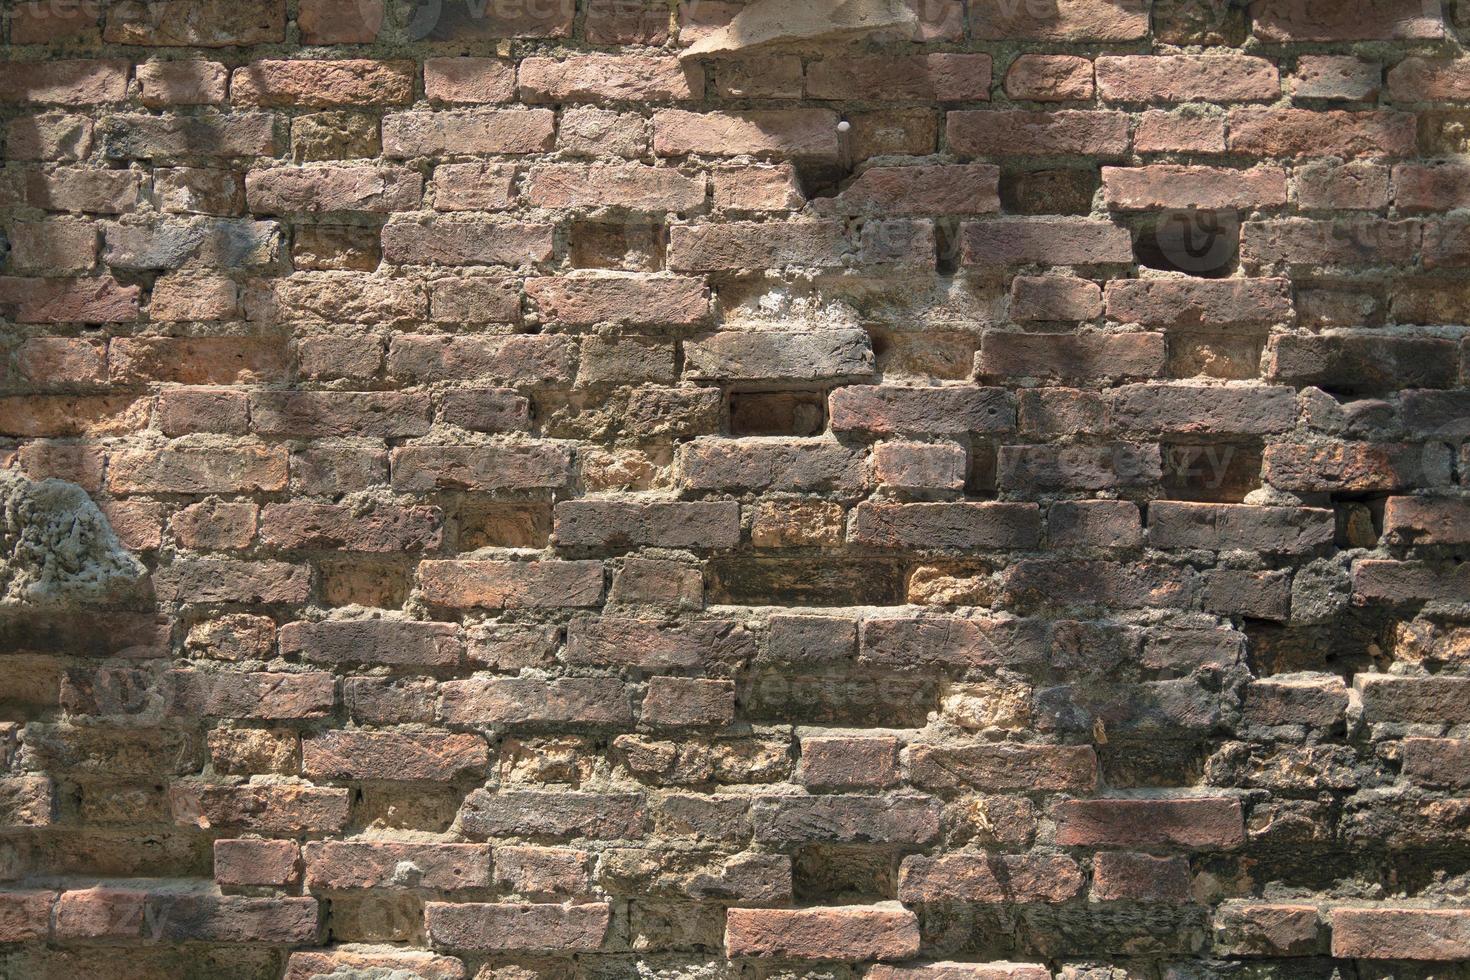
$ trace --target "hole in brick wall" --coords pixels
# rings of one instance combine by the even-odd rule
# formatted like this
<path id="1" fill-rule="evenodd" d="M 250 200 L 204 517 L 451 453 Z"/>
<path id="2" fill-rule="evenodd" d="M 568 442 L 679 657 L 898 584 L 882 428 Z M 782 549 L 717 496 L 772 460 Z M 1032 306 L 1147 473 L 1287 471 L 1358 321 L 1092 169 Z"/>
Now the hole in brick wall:
<path id="1" fill-rule="evenodd" d="M 819 434 L 826 429 L 826 397 L 820 392 L 788 392 L 731 392 L 730 397 L 730 430 L 732 435 L 767 436 L 781 435 L 810 436 Z"/>
<path id="2" fill-rule="evenodd" d="M 1247 332 L 1171 330 L 1166 333 L 1168 376 L 1176 378 L 1206 377 L 1233 380 L 1250 380 L 1259 377 L 1261 355 L 1268 336 L 1263 332 Z"/>
<path id="3" fill-rule="evenodd" d="M 939 678 L 906 676 L 859 676 L 849 672 L 825 673 L 809 669 L 801 673 L 756 671 L 742 685 L 740 700 L 742 716 L 756 722 L 864 727 L 923 727 L 939 696 Z"/>
<path id="4" fill-rule="evenodd" d="M 1209 747 L 1187 739 L 1152 738 L 1147 740 L 1115 740 L 1111 737 L 1106 744 L 1098 746 L 1099 760 L 1107 785 L 1116 788 L 1166 787 L 1197 784 L 1202 776 Z"/>
<path id="5" fill-rule="evenodd" d="M 413 577 L 413 565 L 367 560 L 358 555 L 350 558 L 320 560 L 319 567 L 323 601 L 330 606 L 360 605 L 372 608 L 400 609 L 408 598 Z"/>
<path id="6" fill-rule="evenodd" d="M 593 268 L 629 271 L 657 271 L 663 268 L 666 242 L 665 230 L 662 225 L 613 222 L 580 221 L 573 224 L 569 233 L 569 255 L 574 268 Z"/>
<path id="7" fill-rule="evenodd" d="M 1239 236 L 1239 219 L 1233 212 L 1212 212 L 1189 210 L 1171 210 L 1155 217 L 1138 229 L 1134 247 L 1135 255 L 1140 265 L 1155 269 L 1180 272 L 1200 278 L 1222 278 L 1230 276 L 1238 262 Z"/>
<path id="8" fill-rule="evenodd" d="M 999 191 L 1003 209 L 1012 214 L 1087 214 L 1091 212 L 1093 199 L 1100 184 L 1099 174 L 1096 170 L 1058 169 L 1059 170 L 1017 171 L 1002 174 Z"/>
<path id="9" fill-rule="evenodd" d="M 458 545 L 460 550 L 473 550 L 485 547 L 517 547 L 540 548 L 547 546 L 552 524 L 551 504 L 541 503 L 518 504 L 492 501 L 468 495 L 461 502 L 458 512 Z"/>
<path id="10" fill-rule="evenodd" d="M 960 271 L 962 260 L 962 242 L 960 232 L 960 224 L 957 219 L 941 218 L 935 222 L 936 250 L 936 271 L 942 275 L 954 275 Z"/>
<path id="11" fill-rule="evenodd" d="M 837 196 L 841 192 L 843 183 L 851 176 L 851 170 L 828 162 L 798 161 L 794 166 L 797 184 L 804 197 L 809 201 L 820 198 L 829 198 Z"/>
<path id="12" fill-rule="evenodd" d="M 1340 548 L 1375 548 L 1383 532 L 1384 510 L 1388 494 L 1333 494 L 1332 500 L 1335 516 L 1335 545 Z"/>
<path id="13" fill-rule="evenodd" d="M 751 605 L 836 606 L 873 605 L 896 605 L 903 602 L 904 588 L 902 568 L 895 564 L 878 561 L 849 561 L 809 557 L 796 559 L 723 557 L 711 561 L 707 600 L 712 603 Z"/>
<path id="14" fill-rule="evenodd" d="M 964 493 L 971 496 L 994 496 L 997 491 L 997 462 L 998 452 L 995 443 L 976 439 L 971 448 Z"/>
<path id="15" fill-rule="evenodd" d="M 1164 442 L 1161 446 L 1163 470 L 1162 483 L 1168 498 L 1204 502 L 1239 503 L 1252 491 L 1261 487 L 1262 443 L 1257 440 L 1233 442 Z"/>
<path id="16" fill-rule="evenodd" d="M 824 904 L 863 904 L 882 901 L 897 892 L 897 855 L 885 849 L 823 845 L 811 845 L 798 849 L 792 867 L 794 893 L 798 902 Z"/>
<path id="17" fill-rule="evenodd" d="M 905 330 L 889 331 L 876 327 L 870 329 L 877 366 L 887 376 L 918 376 L 928 380 L 967 380 L 973 372 L 978 340 L 976 334 L 925 329 L 913 331 Z"/>

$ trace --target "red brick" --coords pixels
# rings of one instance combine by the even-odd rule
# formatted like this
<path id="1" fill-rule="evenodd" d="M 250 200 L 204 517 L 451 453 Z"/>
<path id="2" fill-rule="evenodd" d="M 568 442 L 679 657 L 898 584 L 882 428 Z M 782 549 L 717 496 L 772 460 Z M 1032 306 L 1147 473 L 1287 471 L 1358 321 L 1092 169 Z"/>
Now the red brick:
<path id="1" fill-rule="evenodd" d="M 553 165 L 537 165 L 531 168 L 524 194 L 533 205 L 555 208 L 582 207 L 614 207 L 653 212 L 686 212 L 700 209 L 705 203 L 705 183 L 703 178 L 689 177 L 671 168 L 634 165 Z"/>
<path id="2" fill-rule="evenodd" d="M 307 167 L 277 167 L 246 173 L 245 184 L 248 205 L 251 212 L 262 214 L 314 214 L 336 212 L 388 213 L 417 210 L 422 192 L 422 179 L 419 174 L 400 168 L 357 165 L 319 165 Z"/>
<path id="3" fill-rule="evenodd" d="M 0 891 L 0 942 L 13 943 L 49 938 L 52 906 L 57 896 L 54 891 L 32 890 Z"/>
<path id="4" fill-rule="evenodd" d="M 1126 229 L 1107 222 L 1084 218 L 1038 218 L 1005 218 L 982 222 L 966 222 L 961 226 L 962 262 L 967 266 L 999 266 L 1029 264 L 1063 265 L 1126 264 L 1133 260 L 1131 239 Z"/>
<path id="5" fill-rule="evenodd" d="M 801 960 L 903 960 L 916 956 L 920 947 L 919 926 L 913 913 L 892 903 L 873 906 L 846 906 L 800 909 L 729 909 L 726 917 L 725 948 L 731 957 L 772 957 Z"/>
<path id="6" fill-rule="evenodd" d="M 1271 485 L 1284 489 L 1303 491 L 1338 491 L 1355 492 L 1403 489 L 1437 482 L 1433 449 L 1404 443 L 1373 443 L 1354 441 L 1331 441 L 1315 444 L 1276 444 L 1268 446 L 1264 458 L 1263 475 Z"/>
<path id="7" fill-rule="evenodd" d="M 94 2 L 76 2 L 69 4 L 57 4 L 40 0 L 23 0 L 12 6 L 10 14 L 10 40 L 12 44 L 44 44 L 56 42 L 69 42 L 79 44 L 94 44 L 101 39 L 99 15 L 102 9 Z"/>
<path id="8" fill-rule="evenodd" d="M 1413 114 L 1389 111 L 1322 111 L 1294 108 L 1238 108 L 1229 113 L 1228 149 L 1230 153 L 1267 157 L 1338 157 L 1377 156 L 1400 157 L 1413 156 L 1416 151 L 1416 128 Z"/>
<path id="9" fill-rule="evenodd" d="M 1306 55 L 1298 58 L 1296 71 L 1290 82 L 1290 91 L 1296 98 L 1317 98 L 1347 101 L 1368 101 L 1376 98 L 1381 90 L 1383 70 L 1380 64 L 1345 55 Z"/>
<path id="10" fill-rule="evenodd" d="M 287 478 L 287 462 L 284 448 L 246 444 L 235 446 L 173 445 L 159 449 L 124 449 L 113 452 L 109 458 L 108 488 L 115 493 L 229 493 L 284 490 Z"/>
<path id="11" fill-rule="evenodd" d="M 1320 953 L 1324 945 L 1319 911 L 1315 906 L 1306 904 L 1277 904 L 1244 901 L 1223 903 L 1215 914 L 1216 941 L 1222 951 L 1232 955 L 1299 956 Z"/>
<path id="12" fill-rule="evenodd" d="M 227 0 L 123 0 L 108 8 L 104 39 L 109 43 L 166 46 L 196 46 L 217 47 L 277 43 L 285 41 L 286 5 L 284 0 L 262 0 L 249 4 L 232 3 Z"/>
<path id="13" fill-rule="evenodd" d="M 610 907 L 602 902 L 576 905 L 524 904 L 451 904 L 431 902 L 425 904 L 425 926 L 431 943 L 438 948 L 498 952 L 527 952 L 542 951 L 568 953 L 592 951 L 601 947 L 610 921 Z"/>
<path id="14" fill-rule="evenodd" d="M 1039 791 L 1088 792 L 1096 788 L 1098 767 L 1096 755 L 1090 746 L 1061 746 L 1012 743 L 943 746 L 923 744 L 911 745 L 909 752 L 910 782 L 931 789 L 971 788 L 991 792 Z"/>
<path id="15" fill-rule="evenodd" d="M 1470 785 L 1470 739 L 1406 738 L 1400 744 L 1400 755 L 1403 774 L 1415 782 L 1426 785 L 1463 789 Z"/>
<path id="16" fill-rule="evenodd" d="M 231 100 L 235 105 L 250 106 L 325 108 L 350 105 L 405 105 L 413 101 L 415 66 L 410 62 L 384 62 L 361 59 L 336 61 L 263 60 L 235 70 L 231 82 Z"/>
<path id="17" fill-rule="evenodd" d="M 465 561 L 426 561 L 419 566 L 420 585 L 424 600 L 430 604 L 455 608 L 581 607 L 598 605 L 602 597 L 603 572 L 601 563 L 593 561 L 537 562 Z"/>
<path id="18" fill-rule="evenodd" d="M 257 833 L 290 835 L 340 832 L 346 825 L 350 809 L 350 791 L 346 789 L 283 785 L 200 785 L 178 784 L 171 788 L 170 803 L 176 824 L 213 828 L 237 828 Z"/>
<path id="19" fill-rule="evenodd" d="M 1014 903 L 1060 903 L 1072 898 L 1081 890 L 1084 878 L 1075 861 L 1065 855 L 1019 854 L 953 853 L 937 857 L 911 856 L 904 859 L 900 869 L 898 896 L 905 903 L 937 902 Z"/>
<path id="20" fill-rule="evenodd" d="M 1067 846 L 1167 846 L 1206 850 L 1230 850 L 1244 843 L 1243 826 L 1240 803 L 1234 799 L 1199 797 L 1167 800 L 1103 799 L 1059 802 L 1053 809 L 1057 822 L 1057 843 Z"/>
<path id="21" fill-rule="evenodd" d="M 1149 33 L 1148 6 L 1138 0 L 1126 0 L 1116 3 L 1105 0 L 1063 0 L 1041 6 L 1014 3 L 1007 0 L 981 0 L 969 8 L 971 32 L 975 38 L 985 40 L 1009 40 L 1017 38 L 1069 42 L 1140 40 Z"/>
<path id="22" fill-rule="evenodd" d="M 119 102 L 125 100 L 130 64 L 124 60 L 49 60 L 41 62 L 12 61 L 7 64 L 0 64 L 0 103 L 32 104 L 84 105 Z"/>
<path id="23" fill-rule="evenodd" d="M 36 279 L 0 276 L 0 309 L 18 323 L 57 323 L 61 322 L 114 323 L 129 322 L 138 319 L 140 290 L 138 286 L 124 286 L 108 275 L 89 279 Z"/>
<path id="24" fill-rule="evenodd" d="M 830 201 L 818 201 L 822 210 L 842 214 L 908 214 L 942 216 L 952 214 L 992 213 L 1000 210 L 998 191 L 1000 169 L 983 163 L 960 166 L 943 166 L 872 167 L 862 172 L 856 180 Z"/>
<path id="25" fill-rule="evenodd" d="M 1140 153 L 1190 152 L 1211 153 L 1223 153 L 1225 149 L 1225 120 L 1223 116 L 1159 110 L 1149 110 L 1139 115 L 1134 134 L 1134 149 Z"/>
<path id="26" fill-rule="evenodd" d="M 1120 852 L 1097 853 L 1093 862 L 1093 881 L 1091 895 L 1096 900 L 1109 901 L 1116 900 L 1153 902 L 1184 903 L 1189 900 L 1190 877 L 1188 861 L 1181 857 L 1155 857 L 1143 854 Z"/>
<path id="27" fill-rule="evenodd" d="M 967 102 L 988 100 L 992 67 L 990 54 L 936 53 L 905 56 L 874 55 L 829 57 L 808 65 L 806 75 L 806 95 L 812 99 L 883 101 Z"/>
<path id="28" fill-rule="evenodd" d="M 181 105 L 218 105 L 224 103 L 229 75 L 228 69 L 219 62 L 199 61 L 164 61 L 141 64 L 136 67 L 136 76 L 140 86 L 140 102 L 153 108 Z"/>
<path id="29" fill-rule="evenodd" d="M 489 447 L 463 446 L 405 446 L 392 452 L 393 483 L 396 490 L 408 492 L 421 492 L 442 489 L 499 490 L 548 490 L 569 485 L 572 478 L 571 456 L 563 447 L 551 444 L 526 444 Z"/>
<path id="30" fill-rule="evenodd" d="M 213 843 L 215 881 L 224 886 L 257 886 L 286 887 L 299 881 L 299 848 L 296 842 L 288 840 L 220 839 Z"/>
<path id="31" fill-rule="evenodd" d="M 237 561 L 221 559 L 178 560 L 155 575 L 154 582 L 159 598 L 166 602 L 203 603 L 303 603 L 309 598 L 311 580 L 309 568 L 268 561 Z"/>
<path id="32" fill-rule="evenodd" d="M 266 505 L 262 512 L 262 544 L 269 548 L 394 553 L 436 550 L 442 540 L 442 515 L 436 507 L 397 507 L 382 505 L 369 509 L 347 505 L 322 504 L 300 501 Z"/>
<path id="33" fill-rule="evenodd" d="M 1163 164 L 1142 167 L 1102 167 L 1104 199 L 1110 208 L 1118 210 L 1155 210 L 1175 208 L 1197 208 L 1205 210 L 1270 208 L 1282 206 L 1287 202 L 1286 171 L 1267 164 L 1244 170 Z"/>
<path id="34" fill-rule="evenodd" d="M 383 0 L 301 0 L 296 18 L 305 44 L 367 44 L 376 40 L 383 24 L 385 13 Z"/>
<path id="35" fill-rule="evenodd" d="M 56 939 L 64 942 L 79 940 L 136 940 L 143 937 L 147 892 L 98 886 L 89 889 L 66 891 L 60 895 L 56 905 L 54 931 Z"/>
<path id="36" fill-rule="evenodd" d="M 809 736 L 801 738 L 801 765 L 799 777 L 802 784 L 815 789 L 852 788 L 886 788 L 900 781 L 898 740 L 888 736 L 861 736 Z"/>
<path id="37" fill-rule="evenodd" d="M 526 223 L 454 216 L 436 216 L 421 220 L 391 220 L 382 230 L 383 260 L 392 264 L 462 266 L 485 265 L 520 265 L 548 262 L 552 255 L 554 226 L 548 223 Z"/>
<path id="38" fill-rule="evenodd" d="M 367 889 L 430 889 L 438 892 L 490 887 L 490 848 L 484 844 L 410 843 L 347 840 L 308 842 L 304 847 L 307 888 L 313 890 L 341 891 Z"/>
<path id="39" fill-rule="evenodd" d="M 633 717 L 625 684 L 612 678 L 561 678 L 549 681 L 528 677 L 491 677 L 446 681 L 440 687 L 439 717 L 448 724 L 476 724 L 601 727 L 632 728 Z"/>
<path id="40" fill-rule="evenodd" d="M 1470 912 L 1456 909 L 1438 909 L 1375 907 L 1371 908 L 1336 908 L 1332 912 L 1332 956 L 1345 958 L 1443 961 L 1462 961 L 1470 956 Z"/>
<path id="41" fill-rule="evenodd" d="M 1295 194 L 1299 206 L 1306 209 L 1343 209 L 1378 210 L 1387 207 L 1389 200 L 1389 169 L 1381 164 L 1358 161 L 1345 164 L 1323 163 L 1297 168 L 1293 174 Z"/>
<path id="42" fill-rule="evenodd" d="M 561 59 L 534 56 L 525 58 L 519 64 L 519 89 L 522 100 L 529 103 L 620 101 L 656 102 L 697 100 L 703 97 L 703 74 L 674 58 L 646 55 L 580 54 Z"/>
<path id="43" fill-rule="evenodd" d="M 656 111 L 653 116 L 655 154 L 659 156 L 672 157 L 700 154 L 716 156 L 754 155 L 759 157 L 833 159 L 839 155 L 836 114 L 827 110 L 812 109 L 760 110 L 740 113 L 722 112 L 701 113 L 671 109 Z"/>
<path id="44" fill-rule="evenodd" d="M 1093 63 L 1089 59 L 1073 55 L 1021 54 L 1011 63 L 1005 74 L 1004 87 L 1007 95 L 1012 99 L 1038 101 L 1090 100 L 1094 94 Z"/>
<path id="45" fill-rule="evenodd" d="M 1281 83 L 1276 67 L 1265 59 L 1234 55 L 1175 55 L 1153 56 L 1134 55 L 1104 56 L 1097 58 L 1096 67 L 1098 90 L 1104 100 L 1137 103 L 1174 102 L 1205 100 L 1213 103 L 1247 101 L 1274 101 L 1281 96 Z"/>
<path id="46" fill-rule="evenodd" d="M 643 724 L 664 727 L 726 726 L 734 720 L 736 711 L 735 690 L 733 681 L 678 678 L 654 677 L 649 680 L 648 690 L 642 703 L 640 718 Z"/>
<path id="47" fill-rule="evenodd" d="M 1264 278 L 1237 280 L 1163 279 L 1133 280 L 1114 280 L 1105 287 L 1106 312 L 1110 320 L 1149 326 L 1189 327 L 1194 326 L 1225 326 L 1234 324 L 1290 322 L 1293 312 L 1289 282 L 1284 279 Z"/>
<path id="48" fill-rule="evenodd" d="M 1437 3 L 1425 4 L 1416 0 L 1351 0 L 1338 4 L 1322 5 L 1306 0 L 1255 0 L 1251 7 L 1254 35 L 1266 42 L 1335 42 L 1361 40 L 1390 40 L 1437 39 L 1445 34 Z"/>
<path id="49" fill-rule="evenodd" d="M 1050 156 L 1075 154 L 1108 158 L 1126 155 L 1129 145 L 1128 116 L 1120 112 L 1076 110 L 1056 110 L 1043 112 L 993 109 L 951 111 L 946 116 L 946 137 L 951 151 L 961 156 Z"/>
<path id="50" fill-rule="evenodd" d="M 1165 361 L 1164 337 L 1157 333 L 1028 334 L 988 331 L 983 336 L 981 350 L 976 359 L 976 373 L 982 377 L 1056 377 L 1073 379 L 1139 377 L 1157 376 L 1163 372 Z"/>
<path id="51" fill-rule="evenodd" d="M 387 114 L 382 120 L 382 144 L 384 157 L 402 159 L 431 155 L 470 154 L 522 154 L 549 151 L 554 145 L 555 115 L 549 109 L 491 109 L 480 110 L 428 112 L 414 111 Z"/>
<path id="52" fill-rule="evenodd" d="M 351 779 L 407 781 L 448 781 L 462 774 L 483 774 L 488 764 L 488 752 L 483 738 L 479 735 L 436 732 L 397 732 L 331 731 L 302 740 L 302 772 L 307 778 L 317 780 Z"/>
<path id="53" fill-rule="evenodd" d="M 514 63 L 492 58 L 428 58 L 424 63 L 425 94 L 431 101 L 455 104 L 481 104 L 510 102 L 514 100 L 516 71 Z"/>
<path id="54" fill-rule="evenodd" d="M 184 548 L 199 550 L 226 550 L 247 548 L 254 540 L 257 528 L 258 507 L 252 502 L 224 502 L 213 500 L 187 506 L 176 512 L 169 520 L 169 529 L 178 545 Z"/>

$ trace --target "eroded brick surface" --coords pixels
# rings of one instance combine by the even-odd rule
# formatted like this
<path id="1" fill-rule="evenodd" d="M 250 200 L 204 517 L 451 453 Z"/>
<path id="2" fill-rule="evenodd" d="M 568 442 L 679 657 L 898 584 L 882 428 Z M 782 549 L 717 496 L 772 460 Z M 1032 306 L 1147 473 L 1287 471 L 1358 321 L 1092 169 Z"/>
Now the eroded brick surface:
<path id="1" fill-rule="evenodd" d="M 1468 1 L 853 0 L 831 31 L 814 19 L 828 4 L 575 0 L 11 0 L 0 13 L 0 469 L 72 482 L 98 504 L 85 518 L 17 503 L 0 520 L 0 977 L 471 980 L 1161 980 L 1464 977 L 1470 773 L 1470 262 Z M 89 557 L 104 516 L 145 575 L 117 583 Z"/>

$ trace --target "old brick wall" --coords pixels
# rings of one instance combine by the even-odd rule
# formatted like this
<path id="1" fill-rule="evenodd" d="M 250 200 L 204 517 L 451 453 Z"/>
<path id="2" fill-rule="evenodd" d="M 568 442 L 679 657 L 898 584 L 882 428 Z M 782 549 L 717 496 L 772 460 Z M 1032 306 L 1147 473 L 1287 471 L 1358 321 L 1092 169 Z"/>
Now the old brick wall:
<path id="1" fill-rule="evenodd" d="M 734 3 L 572 0 L 10 0 L 0 86 L 5 162 L 0 178 L 0 468 L 83 487 L 145 576 L 69 488 L 9 481 L 0 612 L 0 975 L 7 978 L 881 980 L 1372 980 L 1470 977 L 1470 519 L 1465 323 L 1470 316 L 1470 55 L 1470 0 L 914 0 L 920 30 L 680 61 L 678 51 L 729 21 Z"/>

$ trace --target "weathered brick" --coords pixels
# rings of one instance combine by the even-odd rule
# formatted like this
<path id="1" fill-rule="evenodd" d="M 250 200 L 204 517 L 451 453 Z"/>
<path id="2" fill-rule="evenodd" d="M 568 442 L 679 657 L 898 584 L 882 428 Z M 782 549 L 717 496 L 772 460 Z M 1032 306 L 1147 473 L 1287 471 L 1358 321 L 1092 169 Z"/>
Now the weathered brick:
<path id="1" fill-rule="evenodd" d="M 1242 845 L 1244 838 L 1240 803 L 1233 799 L 1200 797 L 1163 800 L 1101 799 L 1060 802 L 1053 809 L 1057 822 L 1057 842 L 1064 845 L 1149 846 L 1168 846 L 1207 850 L 1228 850 Z"/>
<path id="2" fill-rule="evenodd" d="M 449 780 L 461 774 L 483 773 L 488 763 L 488 753 L 483 739 L 479 735 L 436 733 L 334 731 L 302 739 L 302 773 L 310 779 L 356 779 L 406 781 Z"/>
<path id="3" fill-rule="evenodd" d="M 1059 110 L 1046 112 L 998 110 L 963 110 L 948 112 L 946 120 L 946 138 L 952 151 L 962 156 L 1049 156 L 1073 154 L 1110 158 L 1125 155 L 1129 147 L 1128 116 L 1120 112 L 1080 110 Z"/>
<path id="4" fill-rule="evenodd" d="M 900 101 L 968 102 L 988 100 L 991 77 L 991 58 L 989 54 L 937 53 L 906 56 L 876 55 L 829 57 L 809 65 L 806 74 L 806 95 L 813 99 Z"/>
<path id="5" fill-rule="evenodd" d="M 1124 385 L 1113 392 L 1112 420 L 1117 430 L 1134 432 L 1271 434 L 1285 431 L 1294 427 L 1297 411 L 1295 390 L 1284 386 L 1204 386 L 1149 384 Z"/>
<path id="6" fill-rule="evenodd" d="M 579 607 L 597 605 L 602 599 L 603 574 L 602 563 L 593 561 L 540 562 L 486 561 L 464 560 L 460 561 L 426 561 L 419 566 L 420 586 L 425 602 L 455 608 Z"/>
<path id="7" fill-rule="evenodd" d="M 300 876 L 299 866 L 300 856 L 298 844 L 292 840 L 219 839 L 213 843 L 214 877 L 219 884 L 229 886 L 258 886 L 285 887 L 296 883 Z"/>
<path id="8" fill-rule="evenodd" d="M 423 843 L 402 843 L 383 841 L 324 841 L 307 843 L 303 850 L 306 886 L 310 889 L 336 891 L 387 888 L 431 889 L 437 892 L 489 887 L 490 881 L 490 848 L 481 844 Z"/>
<path id="9" fill-rule="evenodd" d="M 702 113 L 669 109 L 655 112 L 653 116 L 654 150 L 658 156 L 679 157 L 694 154 L 721 156 L 751 155 L 755 156 L 800 159 L 834 159 L 839 155 L 835 113 L 817 109 L 758 110 L 738 113 L 722 112 Z"/>
<path id="10" fill-rule="evenodd" d="M 788 439 L 735 439 L 701 438 L 678 447 L 677 460 L 688 487 L 700 490 L 740 489 L 759 490 L 813 491 L 830 490 L 842 493 L 854 493 L 867 485 L 866 465 L 862 454 L 831 441 Z"/>
<path id="11" fill-rule="evenodd" d="M 739 507 L 734 502 L 647 502 L 585 499 L 559 502 L 556 507 L 556 535 L 558 544 L 567 547 L 618 548 L 642 546 L 697 548 L 729 548 L 737 546 L 740 540 Z"/>
<path id="12" fill-rule="evenodd" d="M 1006 218 L 990 221 L 965 222 L 961 229 L 962 263 L 967 266 L 998 266 L 1027 264 L 1068 265 L 1124 264 L 1132 261 L 1132 244 L 1127 230 L 1108 222 L 1079 218 Z"/>
<path id="13" fill-rule="evenodd" d="M 1004 86 L 1007 95 L 1013 99 L 1037 101 L 1066 101 L 1091 99 L 1094 93 L 1093 62 L 1085 58 L 1073 55 L 1049 54 L 1021 54 L 1012 62 L 1005 73 Z"/>
<path id="14" fill-rule="evenodd" d="M 217 47 L 277 43 L 285 39 L 286 8 L 282 0 L 269 0 L 247 5 L 211 0 L 124 0 L 107 8 L 104 37 L 109 43 L 166 46 L 196 46 Z"/>
<path id="15" fill-rule="evenodd" d="M 531 678 L 485 678 L 449 681 L 441 685 L 440 717 L 449 724 L 561 725 L 631 727 L 632 714 L 624 684 L 616 680 L 601 678 L 563 678 L 549 682 Z"/>
<path id="16" fill-rule="evenodd" d="M 1102 167 L 1104 198 L 1109 207 L 1116 210 L 1155 210 L 1171 208 L 1197 208 L 1206 210 L 1271 208 L 1283 205 L 1287 202 L 1286 172 L 1283 168 L 1261 165 L 1245 170 L 1165 164 L 1157 164 L 1143 167 Z"/>
<path id="17" fill-rule="evenodd" d="M 1141 279 L 1137 280 L 1114 280 L 1105 287 L 1105 300 L 1108 317 L 1119 322 L 1172 327 L 1226 326 L 1236 324 L 1289 322 L 1293 315 L 1289 281 L 1282 279 L 1202 280 L 1196 279 Z"/>
<path id="18" fill-rule="evenodd" d="M 731 956 L 810 960 L 901 960 L 911 958 L 918 953 L 920 942 L 918 922 L 913 913 L 893 903 L 874 906 L 845 906 L 788 910 L 776 909 L 729 909 L 726 917 L 725 946 Z"/>
<path id="19" fill-rule="evenodd" d="M 980 854 L 951 854 L 933 858 L 916 855 L 905 858 L 900 869 L 898 896 L 905 903 L 948 901 L 987 903 L 1015 902 L 1026 903 L 1041 902 L 1056 903 L 1065 901 L 1080 892 L 1084 878 L 1073 859 L 1063 855 L 1027 854 Z"/>
<path id="20" fill-rule="evenodd" d="M 703 73 L 693 70 L 674 58 L 645 55 L 581 54 L 562 59 L 535 56 L 524 58 L 519 64 L 519 92 L 525 102 L 635 101 L 654 102 L 695 100 L 703 97 Z"/>
<path id="21" fill-rule="evenodd" d="M 1098 0 L 1065 0 L 1043 7 L 1010 4 L 1000 0 L 983 0 L 969 9 L 971 31 L 977 39 L 1004 40 L 1019 38 L 1071 42 L 1086 41 L 1122 41 L 1140 39 L 1148 34 L 1148 6 L 1135 0 L 1115 4 Z"/>
<path id="22" fill-rule="evenodd" d="M 494 109 L 434 112 L 412 111 L 386 114 L 382 122 L 383 156 L 394 159 L 407 159 L 425 155 L 466 154 L 523 154 L 548 151 L 554 146 L 555 114 L 549 109 Z"/>
<path id="23" fill-rule="evenodd" d="M 985 745 L 951 746 L 916 744 L 909 749 L 910 780 L 916 785 L 933 789 L 952 789 L 968 787 L 983 791 L 1048 791 L 1089 792 L 1097 785 L 1097 759 L 1090 746 L 1061 746 L 1001 743 Z"/>
<path id="24" fill-rule="evenodd" d="M 1334 42 L 1375 39 L 1434 39 L 1444 36 L 1438 1 L 1427 4 L 1392 0 L 1359 0 L 1323 8 L 1304 0 L 1258 0 L 1252 6 L 1253 27 L 1256 37 L 1269 42 Z"/>
<path id="25" fill-rule="evenodd" d="M 1112 56 L 1103 55 L 1096 60 L 1097 87 L 1105 101 L 1144 103 L 1207 100 L 1211 102 L 1273 101 L 1281 95 L 1281 84 L 1277 68 L 1266 59 L 1233 55 L 1168 55 L 1154 56 L 1134 55 Z"/>
<path id="26" fill-rule="evenodd" d="M 1388 111 L 1319 111 L 1295 108 L 1238 108 L 1229 113 L 1227 146 L 1230 153 L 1264 157 L 1340 157 L 1375 156 L 1402 157 L 1414 155 L 1416 146 L 1415 121 L 1411 113 Z"/>
<path id="27" fill-rule="evenodd" d="M 361 104 L 405 105 L 412 101 L 415 69 L 411 62 L 384 62 L 362 59 L 336 61 L 262 60 L 234 70 L 231 81 L 231 101 L 237 105 L 252 106 L 322 108 Z"/>
<path id="28" fill-rule="evenodd" d="M 125 99 L 129 72 L 128 62 L 120 60 L 58 60 L 39 62 L 12 61 L 0 67 L 0 103 L 25 104 L 87 105 L 120 102 Z"/>
<path id="29" fill-rule="evenodd" d="M 1373 908 L 1337 908 L 1331 913 L 1332 933 L 1331 951 L 1335 957 L 1356 958 L 1443 961 L 1458 961 L 1470 956 L 1470 916 L 1462 910 L 1377 907 Z"/>
<path id="30" fill-rule="evenodd" d="M 935 550 L 1006 549 L 1029 549 L 1036 547 L 1040 534 L 1040 514 L 1035 504 L 1009 503 L 938 503 L 888 504 L 863 502 L 855 509 L 848 539 L 859 544 L 878 547 Z"/>
<path id="31" fill-rule="evenodd" d="M 601 946 L 610 921 L 610 907 L 605 902 L 566 906 L 546 904 L 453 904 L 430 902 L 425 905 L 425 925 L 430 941 L 438 948 L 502 952 L 531 951 L 575 952 L 596 950 Z"/>

